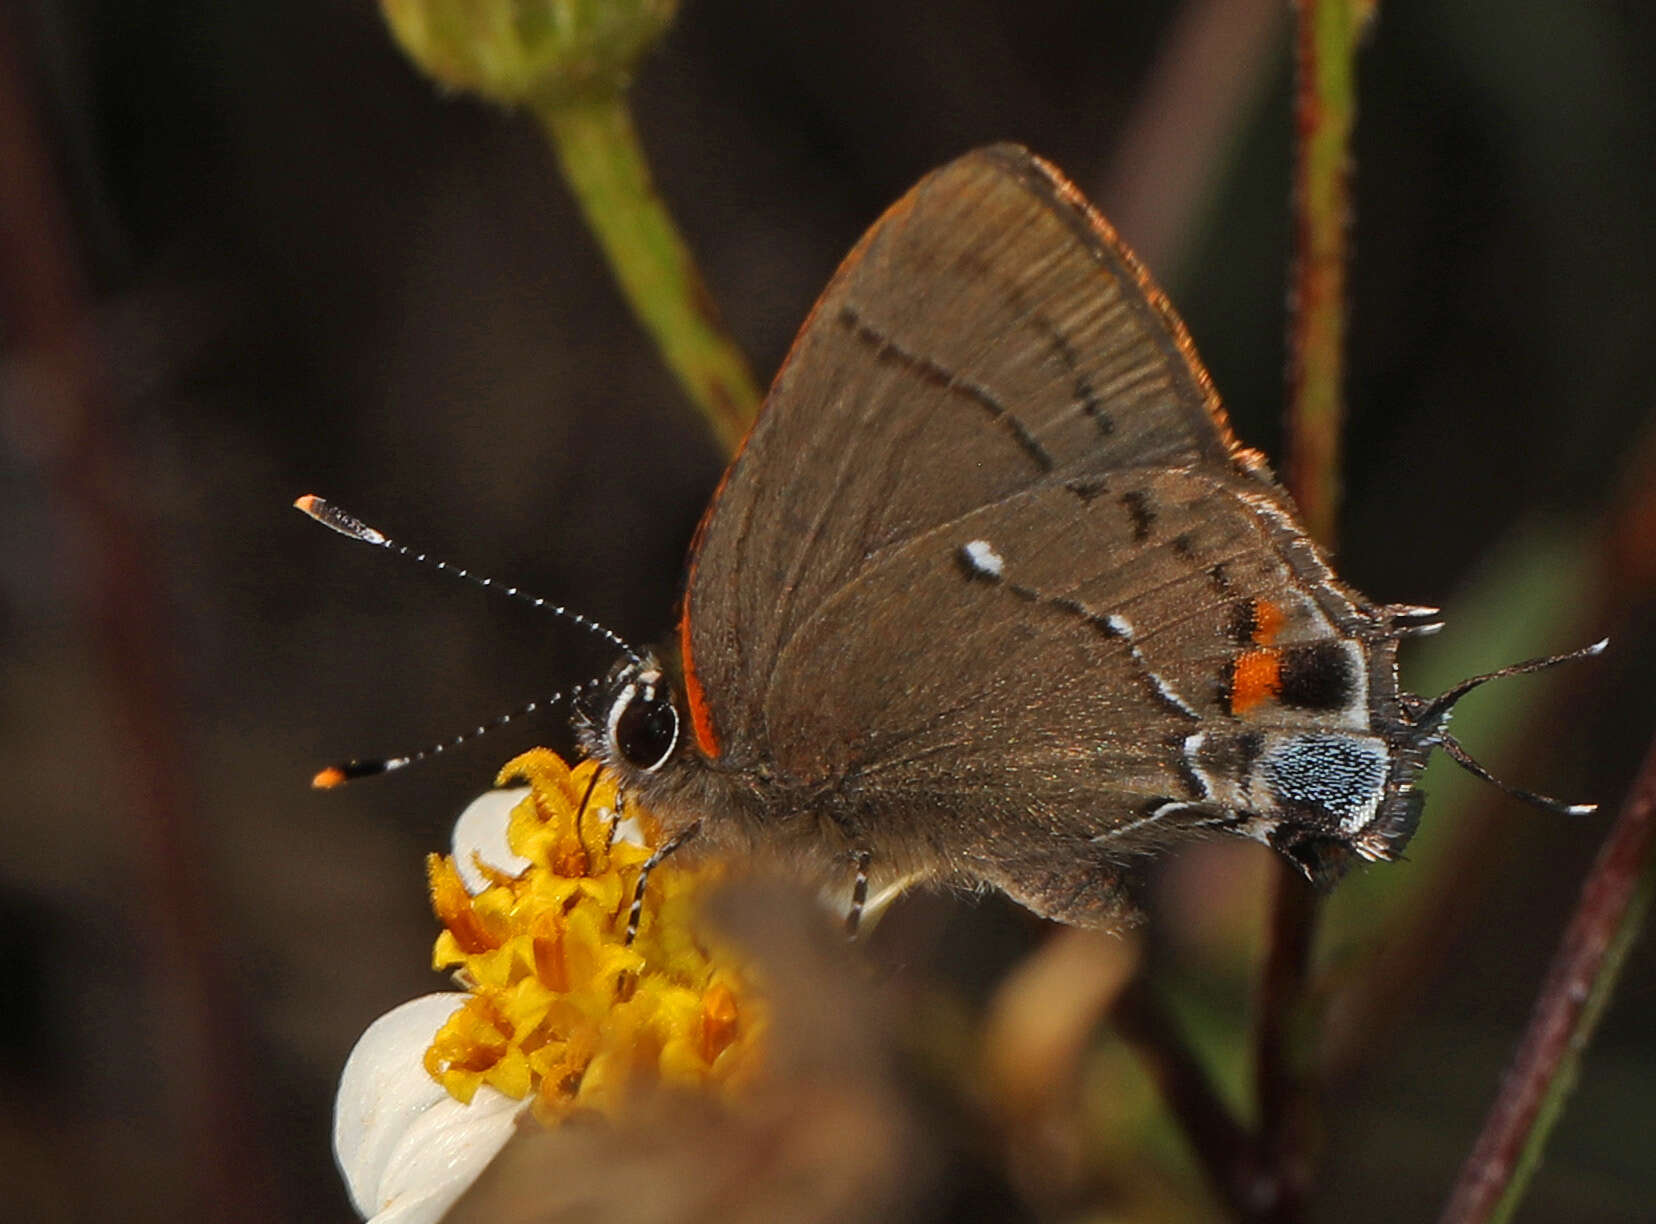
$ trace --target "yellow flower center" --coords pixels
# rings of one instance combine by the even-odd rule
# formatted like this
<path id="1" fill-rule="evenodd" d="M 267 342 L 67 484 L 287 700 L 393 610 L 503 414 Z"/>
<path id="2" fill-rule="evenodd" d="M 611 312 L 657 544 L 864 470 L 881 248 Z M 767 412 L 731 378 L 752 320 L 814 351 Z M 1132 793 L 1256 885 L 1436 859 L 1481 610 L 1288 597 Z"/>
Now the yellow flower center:
<path id="1" fill-rule="evenodd" d="M 477 862 L 489 886 L 470 895 L 451 856 L 429 856 L 428 875 L 433 906 L 444 927 L 433 950 L 434 967 L 452 971 L 471 996 L 438 1032 L 423 1065 L 456 1099 L 468 1103 L 482 1083 L 520 1100 L 533 1092 L 535 1114 L 549 1124 L 582 1109 L 613 1115 L 642 1088 L 661 1083 L 707 1091 L 733 1092 L 758 1072 L 769 1012 L 747 969 L 698 924 L 698 899 L 720 872 L 715 864 L 684 865 L 670 858 L 653 869 L 637 938 L 628 946 L 625 933 L 638 875 L 660 833 L 646 815 L 640 819 L 646 845 L 611 839 L 616 785 L 589 760 L 572 769 L 554 753 L 538 748 L 506 764 L 497 783 L 528 782 L 531 791 L 510 814 L 508 846 L 531 865 L 513 876 Z"/>

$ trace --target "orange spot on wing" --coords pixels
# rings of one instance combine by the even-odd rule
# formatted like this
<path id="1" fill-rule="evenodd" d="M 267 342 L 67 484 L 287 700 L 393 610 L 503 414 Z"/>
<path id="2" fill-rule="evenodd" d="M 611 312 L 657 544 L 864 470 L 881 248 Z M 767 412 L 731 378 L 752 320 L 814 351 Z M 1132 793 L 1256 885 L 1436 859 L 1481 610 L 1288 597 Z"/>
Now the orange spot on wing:
<path id="1" fill-rule="evenodd" d="M 1253 637 L 1257 645 L 1268 646 L 1273 642 L 1285 624 L 1286 618 L 1283 608 L 1274 602 L 1263 599 L 1257 599 L 1254 606 L 1255 627 Z"/>
<path id="2" fill-rule="evenodd" d="M 1247 651 L 1238 656 L 1233 665 L 1230 705 L 1232 714 L 1242 715 L 1258 705 L 1277 696 L 1281 689 L 1281 663 L 1279 650 L 1267 648 Z"/>
<path id="3" fill-rule="evenodd" d="M 685 693 L 696 741 L 703 754 L 710 758 L 718 758 L 721 750 L 715 726 L 694 662 L 689 610 L 689 597 L 687 593 L 684 611 L 680 623 L 680 641 Z"/>

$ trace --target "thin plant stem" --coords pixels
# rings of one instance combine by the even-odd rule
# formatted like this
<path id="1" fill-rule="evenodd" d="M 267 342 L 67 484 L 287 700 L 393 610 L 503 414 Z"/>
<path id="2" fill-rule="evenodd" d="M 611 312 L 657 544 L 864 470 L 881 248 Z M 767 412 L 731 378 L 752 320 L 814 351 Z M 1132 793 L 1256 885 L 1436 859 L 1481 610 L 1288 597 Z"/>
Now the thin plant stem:
<path id="1" fill-rule="evenodd" d="M 1295 161 L 1293 191 L 1293 267 L 1291 272 L 1286 479 L 1312 536 L 1326 547 L 1334 543 L 1339 495 L 1340 431 L 1342 426 L 1347 235 L 1350 223 L 1350 140 L 1356 113 L 1356 43 L 1373 7 L 1358 0 L 1295 0 Z M 1268 944 L 1259 995 L 1255 1069 L 1260 1111 L 1258 1150 L 1274 1172 L 1276 1198 L 1264 1219 L 1301 1219 L 1312 1178 L 1319 1125 L 1307 983 L 1319 908 L 1317 897 L 1304 882 L 1280 868 L 1268 926 Z"/>
<path id="2" fill-rule="evenodd" d="M 1220 1095 L 1202 1064 L 1179 1035 L 1179 1027 L 1142 973 L 1134 976 L 1117 997 L 1111 1009 L 1111 1023 L 1123 1040 L 1134 1048 L 1181 1128 L 1195 1156 L 1216 1192 L 1238 1217 L 1251 1219 L 1275 1197 L 1267 1176 L 1260 1167 L 1252 1138 Z"/>
<path id="3" fill-rule="evenodd" d="M 1539 1162 L 1545 1143 L 1575 1082 L 1583 1052 L 1611 994 L 1626 955 L 1648 911 L 1656 878 L 1656 747 L 1654 738 L 1629 794 L 1585 882 L 1578 905 L 1551 964 L 1526 1031 L 1497 1098 L 1441 1216 L 1441 1224 L 1497 1224 L 1511 1219 Z"/>
<path id="4" fill-rule="evenodd" d="M 1260 981 L 1255 1039 L 1255 1077 L 1259 1111 L 1257 1144 L 1261 1160 L 1271 1172 L 1272 1187 L 1262 1219 L 1290 1221 L 1302 1218 L 1314 1171 L 1314 1147 L 1318 1132 L 1316 1048 L 1307 986 L 1321 900 L 1310 885 L 1282 864 L 1278 870 L 1270 909 L 1266 951 Z"/>
<path id="5" fill-rule="evenodd" d="M 1296 150 L 1293 189 L 1293 263 L 1290 292 L 1287 481 L 1312 536 L 1327 547 L 1334 543 L 1340 492 L 1340 433 L 1342 428 L 1347 240 L 1350 221 L 1350 141 L 1355 119 L 1357 43 L 1367 12 L 1352 0 L 1295 0 L 1295 98 Z"/>
<path id="6" fill-rule="evenodd" d="M 1115 226 L 1166 288 L 1176 283 L 1191 251 L 1190 232 L 1203 222 L 1217 184 L 1235 156 L 1238 133 L 1251 125 L 1281 54 L 1287 11 L 1281 0 L 1186 0 L 1176 15 L 1121 132 L 1111 163 L 1095 195 Z"/>
<path id="7" fill-rule="evenodd" d="M 649 332 L 667 364 L 726 452 L 733 454 L 756 414 L 761 395 L 743 353 L 728 335 L 691 252 L 656 189 L 624 95 L 616 94 L 572 101 L 540 104 L 534 110 L 556 153 L 562 172 L 635 315 Z"/>

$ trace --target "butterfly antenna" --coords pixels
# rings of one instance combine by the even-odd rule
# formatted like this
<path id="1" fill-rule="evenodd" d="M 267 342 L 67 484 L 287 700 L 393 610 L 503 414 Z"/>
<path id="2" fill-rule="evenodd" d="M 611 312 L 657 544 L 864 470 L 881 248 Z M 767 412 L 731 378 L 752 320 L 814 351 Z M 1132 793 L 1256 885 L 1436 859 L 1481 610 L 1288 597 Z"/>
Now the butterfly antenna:
<path id="1" fill-rule="evenodd" d="M 1426 704 L 1416 713 L 1413 720 L 1418 738 L 1423 740 L 1433 737 L 1452 707 L 1468 693 L 1492 680 L 1548 670 L 1561 664 L 1600 655 L 1609 646 L 1607 638 L 1586 647 L 1570 652 L 1532 659 L 1467 679 Z"/>
<path id="2" fill-rule="evenodd" d="M 1469 692 L 1494 679 L 1543 671 L 1564 663 L 1598 656 L 1608 647 L 1608 638 L 1571 652 L 1528 660 L 1465 680 L 1421 707 L 1414 716 L 1416 742 L 1434 742 L 1440 744 L 1451 759 L 1469 772 L 1511 796 L 1542 810 L 1567 815 L 1586 815 L 1597 811 L 1597 804 L 1572 804 L 1506 783 L 1476 761 L 1454 737 L 1441 728 L 1454 705 Z"/>
<path id="3" fill-rule="evenodd" d="M 485 576 L 479 575 L 405 546 L 335 505 L 316 495 L 307 494 L 296 499 L 294 506 L 314 520 L 349 538 L 389 550 L 414 561 L 486 589 L 498 592 L 564 619 L 609 642 L 635 661 L 641 660 L 638 652 L 620 636 L 600 623 L 578 612 L 525 592 L 514 586 L 504 586 Z"/>
<path id="4" fill-rule="evenodd" d="M 333 789 L 353 780 L 389 773 L 443 753 L 475 740 L 518 719 L 551 707 L 564 700 L 566 696 L 575 697 L 596 682 L 588 682 L 568 692 L 529 701 L 513 710 L 495 717 L 471 729 L 412 753 L 395 757 L 356 759 L 328 766 L 312 776 L 311 785 L 318 789 Z"/>
<path id="5" fill-rule="evenodd" d="M 1452 760 L 1472 774 L 1493 785 L 1504 793 L 1542 810 L 1562 815 L 1577 816 L 1591 815 L 1598 810 L 1598 804 L 1570 804 L 1552 797 L 1523 789 L 1509 784 L 1493 775 L 1490 771 L 1475 760 L 1453 736 L 1444 733 L 1440 743 Z"/>

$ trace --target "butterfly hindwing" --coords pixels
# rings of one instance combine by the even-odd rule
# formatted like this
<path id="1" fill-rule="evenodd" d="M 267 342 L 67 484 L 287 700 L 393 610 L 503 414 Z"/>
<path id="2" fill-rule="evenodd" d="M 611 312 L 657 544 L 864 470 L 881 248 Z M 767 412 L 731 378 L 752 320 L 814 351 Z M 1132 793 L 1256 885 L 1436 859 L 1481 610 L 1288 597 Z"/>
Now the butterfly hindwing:
<path id="1" fill-rule="evenodd" d="M 764 712 L 768 753 L 780 775 L 813 787 L 831 780 L 840 800 L 878 825 L 881 836 L 926 841 L 926 853 L 991 860 L 998 829 L 1040 829 L 1040 841 L 1124 859 L 1164 842 L 1186 823 L 1215 821 L 1224 813 L 1196 772 L 1209 766 L 1187 746 L 1197 734 L 1235 725 L 1237 734 L 1361 731 L 1368 717 L 1367 679 L 1360 644 L 1343 639 L 1312 598 L 1299 593 L 1269 533 L 1246 500 L 1197 472 L 1168 469 L 1122 472 L 1109 492 L 1063 480 L 1048 481 L 913 538 L 833 594 L 800 629 L 779 658 Z M 1249 671 L 1249 658 L 1276 660 L 1272 686 Z M 1142 525 L 1146 506 L 1156 514 L 1148 532 Z"/>

